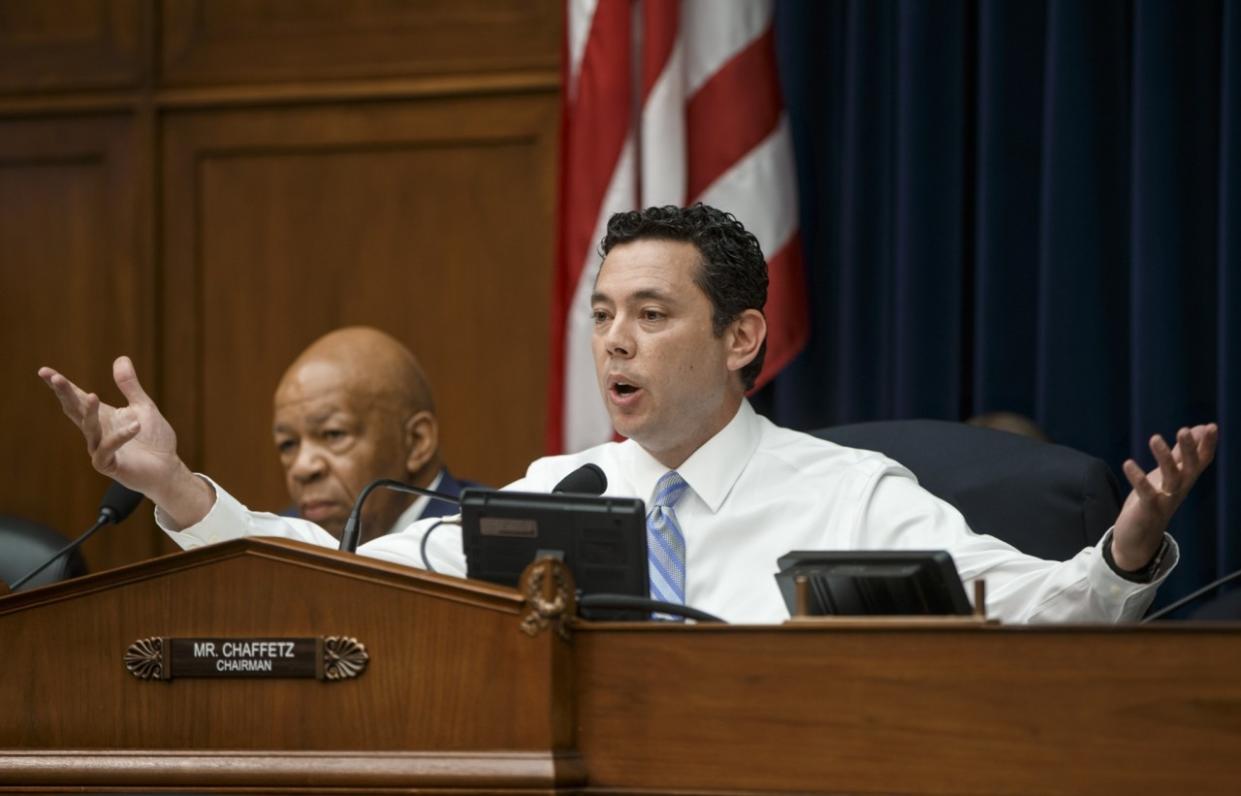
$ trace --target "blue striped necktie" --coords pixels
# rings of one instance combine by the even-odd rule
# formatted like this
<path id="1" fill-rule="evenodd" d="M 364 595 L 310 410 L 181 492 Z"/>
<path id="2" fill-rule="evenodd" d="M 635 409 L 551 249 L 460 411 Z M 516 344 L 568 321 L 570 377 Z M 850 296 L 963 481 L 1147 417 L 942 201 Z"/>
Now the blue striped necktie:
<path id="1" fill-rule="evenodd" d="M 657 482 L 652 508 L 647 516 L 647 531 L 650 592 L 652 599 L 679 604 L 685 604 L 686 566 L 686 547 L 685 540 L 676 518 L 674 507 L 687 490 L 688 485 L 676 471 L 669 471 Z"/>

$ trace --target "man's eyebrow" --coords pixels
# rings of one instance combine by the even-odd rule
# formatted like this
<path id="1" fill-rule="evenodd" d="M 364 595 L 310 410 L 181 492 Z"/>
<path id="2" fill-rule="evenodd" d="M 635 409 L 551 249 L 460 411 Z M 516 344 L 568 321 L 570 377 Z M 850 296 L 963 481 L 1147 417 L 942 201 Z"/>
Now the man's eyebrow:
<path id="1" fill-rule="evenodd" d="M 653 300 L 671 303 L 675 301 L 671 294 L 654 288 L 644 288 L 636 291 L 628 297 L 628 300 L 635 300 L 639 301 L 648 300 Z M 590 300 L 591 304 L 600 303 L 612 303 L 612 299 L 606 294 L 599 292 L 593 292 Z"/>
<path id="2" fill-rule="evenodd" d="M 352 416 L 348 411 L 340 407 L 332 407 L 304 416 L 304 425 L 311 427 L 316 427 L 325 423 L 339 416 L 346 421 L 350 420 Z M 290 424 L 282 423 L 275 423 L 275 429 L 290 428 Z"/>
<path id="3" fill-rule="evenodd" d="M 674 301 L 672 295 L 666 292 L 657 289 L 649 288 L 636 291 L 632 296 L 633 299 L 640 300 L 654 300 L 666 302 L 670 302 Z"/>

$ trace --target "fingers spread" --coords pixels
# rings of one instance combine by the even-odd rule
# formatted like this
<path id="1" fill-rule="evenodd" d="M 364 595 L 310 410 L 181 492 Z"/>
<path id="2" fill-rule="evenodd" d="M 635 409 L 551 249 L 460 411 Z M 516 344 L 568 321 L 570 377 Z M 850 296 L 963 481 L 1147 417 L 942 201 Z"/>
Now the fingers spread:
<path id="1" fill-rule="evenodd" d="M 1159 493 L 1143 471 L 1133 459 L 1127 459 L 1122 467 L 1124 473 L 1134 490 L 1143 501 L 1155 501 Z"/>
<path id="2" fill-rule="evenodd" d="M 1180 452 L 1180 461 L 1185 471 L 1191 478 L 1196 476 L 1200 469 L 1198 449 L 1198 443 L 1189 428 L 1183 428 L 1178 431 L 1176 450 Z"/>
<path id="3" fill-rule="evenodd" d="M 1212 423 L 1195 427 L 1192 431 L 1198 443 L 1198 453 L 1203 469 L 1213 460 L 1218 440 L 1218 426 Z"/>
<path id="4" fill-rule="evenodd" d="M 113 374 L 114 380 L 120 390 L 130 404 L 138 405 L 151 403 L 151 400 L 140 384 L 132 361 L 126 356 L 121 356 L 116 359 L 113 365 Z"/>
<path id="5" fill-rule="evenodd" d="M 1167 444 L 1160 435 L 1154 435 L 1150 441 L 1150 448 L 1158 463 L 1161 479 L 1161 488 L 1163 492 L 1170 494 L 1174 493 L 1180 488 L 1181 480 L 1180 470 L 1175 461 Z"/>
<path id="6" fill-rule="evenodd" d="M 63 411 L 76 425 L 81 426 L 85 409 L 85 403 L 86 393 L 65 377 L 53 369 L 44 367 L 39 370 L 39 375 L 53 391 L 57 398 Z"/>
<path id="7" fill-rule="evenodd" d="M 100 473 L 111 474 L 115 467 L 115 456 L 118 449 L 137 435 L 141 427 L 139 422 L 135 420 L 122 428 L 115 430 L 100 442 L 92 453 L 92 464 Z"/>
<path id="8" fill-rule="evenodd" d="M 99 415 L 100 400 L 94 393 L 85 395 L 81 428 L 86 441 L 88 453 L 93 457 L 102 439 L 102 430 Z"/>

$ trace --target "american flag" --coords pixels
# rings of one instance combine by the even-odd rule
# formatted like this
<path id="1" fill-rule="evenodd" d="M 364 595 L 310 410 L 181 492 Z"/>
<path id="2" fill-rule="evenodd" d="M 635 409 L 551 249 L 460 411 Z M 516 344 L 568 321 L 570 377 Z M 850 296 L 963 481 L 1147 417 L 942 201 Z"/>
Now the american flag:
<path id="1" fill-rule="evenodd" d="M 609 217 L 616 212 L 658 205 L 685 205 L 700 201 L 734 214 L 759 239 L 769 266 L 768 351 L 759 387 L 786 365 L 804 344 L 808 332 L 791 139 L 776 75 L 772 0 L 566 0 L 558 256 L 552 306 L 548 449 L 552 452 L 580 450 L 611 439 L 612 429 L 597 386 L 592 358 L 589 297 L 599 265 L 597 250 Z"/>

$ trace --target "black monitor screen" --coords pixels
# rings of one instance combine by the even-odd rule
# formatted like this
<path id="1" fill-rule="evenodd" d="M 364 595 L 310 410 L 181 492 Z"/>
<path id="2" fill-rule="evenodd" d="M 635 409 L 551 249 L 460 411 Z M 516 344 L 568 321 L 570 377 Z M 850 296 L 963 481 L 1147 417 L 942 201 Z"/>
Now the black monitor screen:
<path id="1" fill-rule="evenodd" d="M 951 556 L 945 551 L 865 551 L 859 552 L 793 551 L 778 559 L 779 571 L 776 578 L 791 615 L 795 609 L 795 578 L 800 575 L 808 577 L 809 595 L 808 611 L 813 615 L 968 615 L 972 610 Z"/>
<path id="2" fill-rule="evenodd" d="M 581 594 L 613 594 L 648 597 L 648 576 L 644 503 L 640 499 L 564 494 L 552 494 L 466 489 L 462 495 L 462 525 L 468 577 L 516 588 L 522 571 L 544 552 L 561 557 L 572 573 Z"/>

